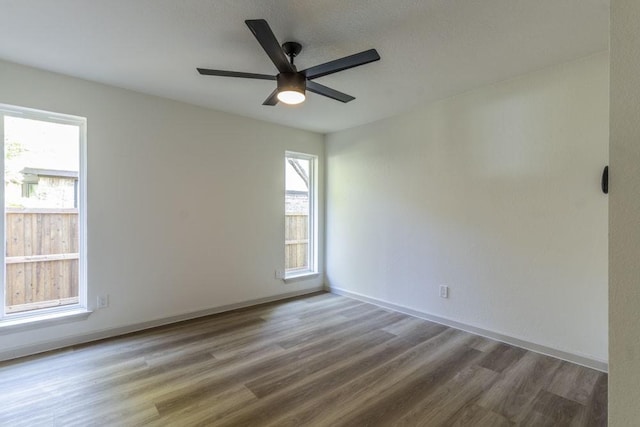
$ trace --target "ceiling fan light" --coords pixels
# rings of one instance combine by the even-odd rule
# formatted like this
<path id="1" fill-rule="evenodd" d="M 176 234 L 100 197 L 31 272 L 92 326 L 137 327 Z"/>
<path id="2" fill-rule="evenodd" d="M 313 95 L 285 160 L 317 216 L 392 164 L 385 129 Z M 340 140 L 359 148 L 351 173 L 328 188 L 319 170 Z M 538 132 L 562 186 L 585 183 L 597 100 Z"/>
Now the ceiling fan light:
<path id="1" fill-rule="evenodd" d="M 306 80 L 305 76 L 299 73 L 280 73 L 277 77 L 278 92 L 277 96 L 278 100 L 284 103 L 292 105 L 299 104 L 305 101 Z"/>
<path id="2" fill-rule="evenodd" d="M 285 90 L 279 92 L 277 96 L 278 100 L 286 104 L 294 105 L 302 103 L 306 99 L 305 94 L 297 91 L 291 90 Z"/>

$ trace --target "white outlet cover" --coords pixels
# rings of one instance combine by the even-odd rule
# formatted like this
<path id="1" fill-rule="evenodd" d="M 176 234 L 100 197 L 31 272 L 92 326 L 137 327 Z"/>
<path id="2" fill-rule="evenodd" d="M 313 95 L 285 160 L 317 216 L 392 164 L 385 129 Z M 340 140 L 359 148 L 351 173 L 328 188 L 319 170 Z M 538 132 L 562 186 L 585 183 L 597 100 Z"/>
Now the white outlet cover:
<path id="1" fill-rule="evenodd" d="M 448 286 L 444 285 L 440 285 L 440 297 L 443 298 L 448 298 L 449 291 Z"/>
<path id="2" fill-rule="evenodd" d="M 97 297 L 97 307 L 100 308 L 107 308 L 109 305 L 109 296 L 107 295 L 101 295 Z"/>

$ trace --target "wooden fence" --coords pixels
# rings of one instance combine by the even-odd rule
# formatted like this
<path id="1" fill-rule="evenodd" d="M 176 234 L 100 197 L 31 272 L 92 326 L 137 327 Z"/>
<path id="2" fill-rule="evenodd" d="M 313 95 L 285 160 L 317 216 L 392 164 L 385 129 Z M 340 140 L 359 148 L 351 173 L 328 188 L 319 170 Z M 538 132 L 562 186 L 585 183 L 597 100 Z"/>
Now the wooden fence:
<path id="1" fill-rule="evenodd" d="M 12 313 L 78 302 L 78 264 L 79 260 L 78 239 L 78 209 L 6 209 L 6 234 L 7 238 L 6 257 L 6 313 Z M 285 241 L 285 269 L 300 269 L 308 267 L 308 214 L 286 214 Z"/>
<path id="2" fill-rule="evenodd" d="M 297 213 L 285 213 L 285 269 L 300 269 L 308 267 L 308 215 Z"/>
<path id="3" fill-rule="evenodd" d="M 78 214 L 77 209 L 11 209 L 6 211 L 6 235 L 7 239 L 6 256 L 6 313 L 12 313 L 78 302 L 78 268 L 79 264 Z"/>

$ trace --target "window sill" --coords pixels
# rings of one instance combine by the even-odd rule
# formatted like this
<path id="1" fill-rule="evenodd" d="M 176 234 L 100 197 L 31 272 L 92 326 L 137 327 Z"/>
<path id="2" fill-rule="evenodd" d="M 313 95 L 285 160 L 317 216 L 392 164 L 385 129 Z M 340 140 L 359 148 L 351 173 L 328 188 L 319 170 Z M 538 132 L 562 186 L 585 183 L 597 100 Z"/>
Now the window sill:
<path id="1" fill-rule="evenodd" d="M 285 282 L 294 282 L 314 278 L 319 276 L 319 272 L 305 271 L 301 271 L 303 272 L 298 272 L 286 275 L 284 279 Z"/>
<path id="2" fill-rule="evenodd" d="M 50 326 L 87 319 L 92 312 L 83 308 L 74 309 L 45 313 L 37 315 L 27 316 L 11 319 L 7 319 L 0 321 L 0 335 L 48 326 Z"/>

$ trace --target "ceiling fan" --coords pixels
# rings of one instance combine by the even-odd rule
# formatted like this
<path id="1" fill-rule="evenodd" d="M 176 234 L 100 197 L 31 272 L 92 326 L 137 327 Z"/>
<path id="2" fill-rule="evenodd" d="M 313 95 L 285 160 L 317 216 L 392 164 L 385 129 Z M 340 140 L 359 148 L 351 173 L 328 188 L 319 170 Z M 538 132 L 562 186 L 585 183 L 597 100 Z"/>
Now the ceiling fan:
<path id="1" fill-rule="evenodd" d="M 274 106 L 280 101 L 287 104 L 298 104 L 305 101 L 305 90 L 345 103 L 352 101 L 354 97 L 315 82 L 314 79 L 344 70 L 379 60 L 380 56 L 375 49 L 371 49 L 299 71 L 294 64 L 294 59 L 300 52 L 302 47 L 299 43 L 290 41 L 280 45 L 268 24 L 264 19 L 246 20 L 245 22 L 278 70 L 278 74 L 274 76 L 270 75 L 230 71 L 196 68 L 201 75 L 224 76 L 277 81 L 277 87 L 262 104 L 265 105 Z"/>

